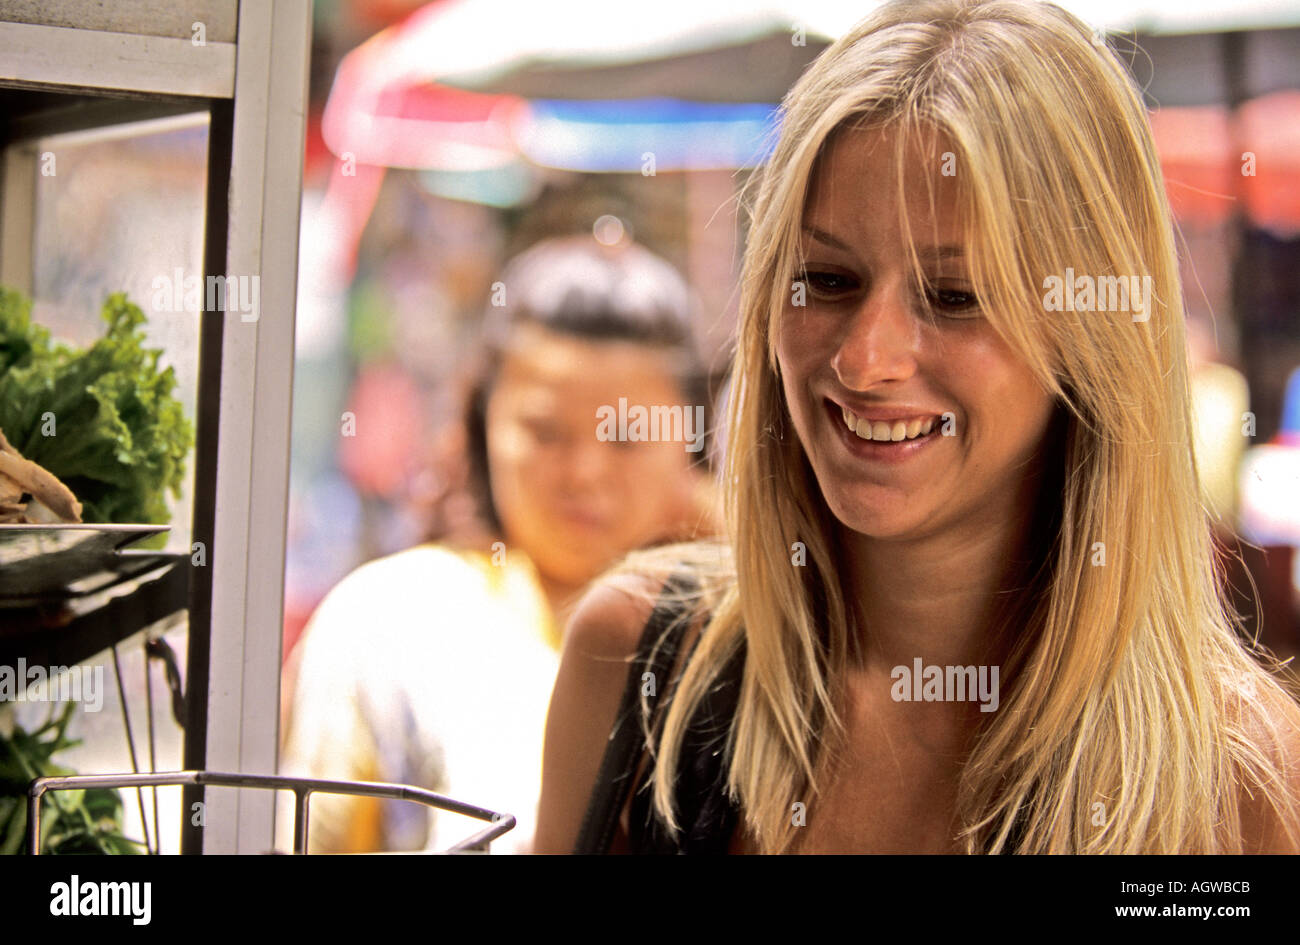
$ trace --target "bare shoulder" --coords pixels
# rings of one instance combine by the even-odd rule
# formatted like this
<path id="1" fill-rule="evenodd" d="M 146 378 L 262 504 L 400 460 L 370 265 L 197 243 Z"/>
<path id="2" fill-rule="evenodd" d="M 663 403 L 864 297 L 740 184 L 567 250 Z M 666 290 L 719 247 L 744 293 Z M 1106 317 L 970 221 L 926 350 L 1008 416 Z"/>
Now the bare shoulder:
<path id="1" fill-rule="evenodd" d="M 663 586 L 663 581 L 650 575 L 630 572 L 623 572 L 603 577 L 588 590 L 574 609 L 565 632 L 563 656 L 606 662 L 613 661 L 625 664 L 635 654 L 642 632 L 653 610 L 654 604 Z"/>
<path id="2" fill-rule="evenodd" d="M 1244 728 L 1248 736 L 1261 752 L 1276 765 L 1284 780 L 1283 790 L 1289 791 L 1292 799 L 1300 806 L 1300 705 L 1286 692 L 1270 686 L 1262 691 L 1253 711 L 1246 713 Z M 1260 787 L 1254 784 L 1241 784 L 1240 804 L 1244 846 L 1248 853 L 1300 853 L 1300 810 L 1293 811 L 1290 828 Z"/>
<path id="3" fill-rule="evenodd" d="M 566 632 L 559 669 L 548 712 L 543 760 L 543 779 L 534 850 L 539 853 L 561 853 L 573 850 L 626 684 L 629 667 L 663 581 L 641 574 L 622 573 L 601 578 L 582 598 L 572 614 Z"/>

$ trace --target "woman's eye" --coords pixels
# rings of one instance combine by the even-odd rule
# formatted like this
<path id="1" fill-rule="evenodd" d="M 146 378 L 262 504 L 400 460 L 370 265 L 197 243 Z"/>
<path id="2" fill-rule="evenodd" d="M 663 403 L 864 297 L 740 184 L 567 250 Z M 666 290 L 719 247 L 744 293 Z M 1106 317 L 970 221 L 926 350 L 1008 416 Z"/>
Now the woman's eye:
<path id="1" fill-rule="evenodd" d="M 554 444 L 562 439 L 562 432 L 557 428 L 548 424 L 534 423 L 529 425 L 530 431 L 535 441 L 541 444 Z"/>
<path id="2" fill-rule="evenodd" d="M 979 302 L 973 293 L 954 289 L 938 288 L 933 288 L 929 290 L 927 298 L 931 306 L 945 316 L 957 318 L 966 317 L 966 318 L 978 316 Z"/>
<path id="3" fill-rule="evenodd" d="M 798 275 L 797 280 L 806 284 L 811 292 L 818 297 L 835 297 L 844 295 L 856 289 L 857 281 L 853 277 L 834 272 L 810 270 L 805 270 Z"/>

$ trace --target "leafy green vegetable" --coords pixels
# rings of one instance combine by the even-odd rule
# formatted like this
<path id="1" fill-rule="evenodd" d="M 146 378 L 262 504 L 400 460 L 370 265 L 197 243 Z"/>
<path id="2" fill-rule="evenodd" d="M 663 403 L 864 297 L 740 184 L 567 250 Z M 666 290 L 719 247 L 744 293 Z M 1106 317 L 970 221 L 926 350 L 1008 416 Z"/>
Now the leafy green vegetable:
<path id="1" fill-rule="evenodd" d="M 19 293 L 0 286 L 0 374 L 7 372 L 9 368 L 18 362 L 29 359 L 34 351 L 43 352 L 49 348 L 49 337 L 47 331 L 30 323 L 31 302 Z"/>
<path id="2" fill-rule="evenodd" d="M 51 705 L 50 717 L 39 730 L 29 733 L 16 726 L 11 737 L 0 736 L 0 856 L 26 852 L 27 808 L 26 792 L 31 781 L 37 777 L 72 775 L 76 772 L 51 762 L 51 755 L 80 743 L 68 738 L 66 731 L 77 705 L 69 701 L 57 718 Z M 135 854 L 143 844 L 121 835 L 122 802 L 116 790 L 103 788 L 47 792 L 42 799 L 42 854 Z"/>
<path id="3" fill-rule="evenodd" d="M 165 524 L 170 520 L 164 492 L 179 496 L 187 455 L 193 442 L 193 429 L 172 393 L 176 385 L 173 368 L 158 369 L 160 350 L 144 348 L 144 313 L 121 293 L 113 293 L 105 302 L 102 314 L 108 333 L 84 351 L 50 343 L 48 331 L 30 322 L 30 302 L 19 293 L 0 288 L 0 427 L 17 450 L 61 479 L 82 503 L 85 522 Z M 55 435 L 47 435 L 44 427 L 49 414 L 55 419 Z"/>

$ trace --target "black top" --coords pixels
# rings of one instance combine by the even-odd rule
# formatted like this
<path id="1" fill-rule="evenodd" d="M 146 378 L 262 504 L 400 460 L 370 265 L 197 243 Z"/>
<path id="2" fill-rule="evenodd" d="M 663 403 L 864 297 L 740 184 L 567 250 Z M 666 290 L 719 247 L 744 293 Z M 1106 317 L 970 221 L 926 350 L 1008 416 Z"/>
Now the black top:
<path id="1" fill-rule="evenodd" d="M 644 673 L 653 673 L 655 696 L 646 696 L 651 705 L 650 729 L 657 742 L 678 678 L 669 680 L 689 624 L 673 603 L 665 599 L 669 593 L 690 585 L 693 579 L 683 572 L 670 578 L 646 625 L 628 675 L 627 683 L 574 853 L 607 854 L 618 827 L 619 816 L 630 794 L 628 852 L 636 854 L 726 854 L 740 814 L 725 793 L 726 769 L 725 749 L 729 726 L 735 713 L 744 662 L 744 645 L 719 676 L 689 724 L 682 749 L 680 770 L 675 792 L 675 808 L 682 830 L 674 838 L 653 810 L 649 786 L 653 762 L 648 763 L 633 792 L 632 780 L 647 748 L 639 707 Z"/>
<path id="2" fill-rule="evenodd" d="M 689 623 L 666 596 L 670 591 L 693 585 L 693 577 L 683 572 L 670 578 L 643 631 L 598 776 L 573 853 L 607 854 L 619 825 L 619 817 L 630 793 L 628 852 L 634 854 L 726 854 L 741 814 L 725 792 L 728 758 L 725 753 L 729 727 L 736 711 L 745 658 L 744 643 L 718 676 L 688 726 L 683 744 L 674 800 L 681 831 L 674 837 L 654 812 L 649 789 L 654 762 L 649 760 L 633 791 L 632 780 L 648 748 L 638 711 L 644 673 L 651 672 L 656 683 L 656 695 L 648 698 L 651 703 L 650 728 L 656 743 L 678 679 L 669 679 Z M 1024 832 L 1027 809 L 1022 806 L 1004 852 L 1013 852 Z M 662 640 L 656 653 L 655 642 Z"/>

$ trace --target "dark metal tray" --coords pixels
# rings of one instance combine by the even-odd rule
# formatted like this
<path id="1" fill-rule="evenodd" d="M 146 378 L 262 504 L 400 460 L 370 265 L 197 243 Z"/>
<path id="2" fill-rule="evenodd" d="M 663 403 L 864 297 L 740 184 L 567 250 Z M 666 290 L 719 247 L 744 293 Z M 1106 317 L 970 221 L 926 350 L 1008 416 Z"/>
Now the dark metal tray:
<path id="1" fill-rule="evenodd" d="M 142 539 L 168 531 L 169 526 L 140 524 L 0 524 L 0 599 L 4 604 L 52 597 L 74 597 L 90 593 L 124 573 L 137 570 L 156 553 L 145 551 L 122 551 L 126 546 Z M 167 557 L 161 552 L 156 552 L 157 557 Z"/>

